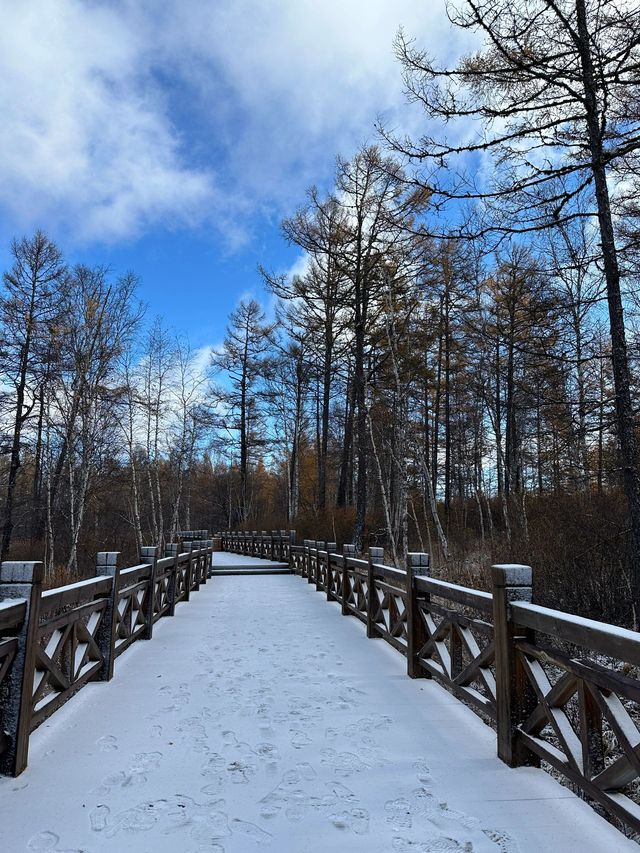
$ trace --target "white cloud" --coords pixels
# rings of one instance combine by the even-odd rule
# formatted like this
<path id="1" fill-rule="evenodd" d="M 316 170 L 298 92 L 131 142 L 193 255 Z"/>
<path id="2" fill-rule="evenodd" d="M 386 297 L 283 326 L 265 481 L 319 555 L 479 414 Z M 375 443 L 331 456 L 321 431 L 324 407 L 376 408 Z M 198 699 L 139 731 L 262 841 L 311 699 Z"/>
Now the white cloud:
<path id="1" fill-rule="evenodd" d="M 134 235 L 154 220 L 170 219 L 189 225 L 198 219 L 215 189 L 210 174 L 182 162 L 178 135 L 168 119 L 158 88 L 149 81 L 144 44 L 113 10 L 70 0 L 27 0 L 23 3 L 3 4 L 0 35 L 0 115 L 0 203 L 16 226 L 56 223 L 67 227 L 78 239 L 117 239 Z"/>
<path id="2" fill-rule="evenodd" d="M 292 278 L 298 276 L 303 277 L 309 272 L 310 264 L 310 260 L 309 255 L 305 253 L 301 253 L 294 261 L 286 272 L 287 278 Z"/>
<path id="3" fill-rule="evenodd" d="M 186 74 L 204 104 L 214 104 L 212 130 L 222 127 L 230 155 L 227 169 L 241 193 L 266 204 L 290 204 L 307 185 L 327 176 L 338 153 L 349 157 L 354 147 L 373 136 L 373 124 L 379 112 L 388 115 L 392 124 L 413 124 L 417 114 L 405 105 L 400 68 L 393 54 L 392 42 L 400 26 L 439 53 L 459 52 L 466 34 L 452 35 L 443 0 L 397 0 L 393 4 L 385 0 L 322 0 L 274 0 L 268 4 L 249 0 L 219 0 L 214 4 L 204 4 L 196 0 L 184 0 L 157 22 L 159 42 L 177 73 Z M 188 64 L 181 61 L 185 55 L 192 59 Z"/>
<path id="4" fill-rule="evenodd" d="M 442 0 L 322 0 L 218 0 L 204 4 L 199 0 L 126 0 L 88 3 L 81 0 L 3 0 L 0 36 L 0 206 L 16 227 L 50 226 L 80 240 L 131 238 L 158 223 L 180 227 L 213 224 L 232 249 L 246 239 L 254 214 L 274 221 L 300 199 L 304 187 L 329 175 L 335 153 L 347 154 L 370 135 L 377 112 L 386 112 L 394 122 L 412 120 L 403 102 L 400 70 L 392 55 L 392 40 L 400 24 L 433 49 L 459 52 L 462 42 L 451 35 Z"/>

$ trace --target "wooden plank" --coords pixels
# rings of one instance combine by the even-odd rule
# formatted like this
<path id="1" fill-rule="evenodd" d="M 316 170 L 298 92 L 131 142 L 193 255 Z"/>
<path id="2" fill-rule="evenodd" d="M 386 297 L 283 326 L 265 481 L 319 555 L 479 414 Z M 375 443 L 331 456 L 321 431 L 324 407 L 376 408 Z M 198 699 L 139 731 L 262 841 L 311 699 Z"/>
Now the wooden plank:
<path id="1" fill-rule="evenodd" d="M 148 579 L 151 568 L 151 563 L 143 563 L 139 565 L 120 570 L 120 579 L 125 579 L 130 583 L 143 579 Z"/>
<path id="2" fill-rule="evenodd" d="M 404 570 L 382 564 L 373 563 L 372 567 L 374 578 L 388 581 L 389 583 L 406 591 L 407 587 L 407 574 Z"/>
<path id="3" fill-rule="evenodd" d="M 417 581 L 417 588 L 419 592 L 431 594 L 475 609 L 488 614 L 492 614 L 492 594 L 470 588 L 449 583 L 431 578 L 419 577 Z"/>
<path id="4" fill-rule="evenodd" d="M 453 610 L 430 600 L 428 606 L 429 610 L 446 618 L 450 621 L 461 627 L 477 630 L 479 632 L 488 637 L 493 638 L 493 625 L 479 618 L 470 617 L 456 610 Z M 422 598 L 418 598 L 419 603 L 427 600 Z"/>
<path id="5" fill-rule="evenodd" d="M 106 574 L 101 576 L 77 583 L 46 591 L 42 594 L 40 615 L 45 616 L 50 613 L 92 598 L 107 596 L 111 593 L 112 578 Z"/>
<path id="6" fill-rule="evenodd" d="M 407 651 L 407 645 L 397 638 L 392 636 L 389 631 L 378 626 L 379 633 L 381 638 L 406 657 Z"/>
<path id="7" fill-rule="evenodd" d="M 381 580 L 376 579 L 375 582 L 377 588 L 382 591 L 392 596 L 397 596 L 405 600 L 407 595 L 406 589 L 394 586 Z"/>
<path id="8" fill-rule="evenodd" d="M 66 690 L 59 693 L 51 694 L 52 698 L 39 708 L 33 710 L 31 718 L 31 733 L 57 710 L 68 701 L 83 687 L 90 681 L 98 676 L 102 665 L 102 661 L 96 661 L 83 675 L 71 684 Z"/>
<path id="9" fill-rule="evenodd" d="M 603 690 L 612 691 L 640 704 L 640 682 L 620 672 L 606 668 L 597 662 L 578 658 L 571 658 L 559 651 L 545 646 L 534 646 L 530 643 L 522 641 L 516 641 L 516 645 L 519 651 L 542 662 L 561 668 L 577 677 L 598 686 Z"/>
<path id="10" fill-rule="evenodd" d="M 474 689 L 457 684 L 451 680 L 436 661 L 428 659 L 419 658 L 418 663 L 424 669 L 426 674 L 435 680 L 448 691 L 463 701 L 472 705 L 474 709 L 480 711 L 491 719 L 495 720 L 496 716 L 496 711 L 495 702 L 484 696 Z"/>
<path id="11" fill-rule="evenodd" d="M 13 631 L 19 628 L 22 624 L 25 618 L 27 610 L 27 601 L 24 599 L 12 599 L 12 600 L 0 602 L 0 634 Z"/>
<path id="12" fill-rule="evenodd" d="M 609 625 L 593 620 L 583 618 L 524 602 L 515 602 L 511 604 L 512 618 L 522 625 L 531 629 L 545 634 L 559 640 L 581 646 L 596 654 L 611 656 L 640 667 L 640 633 Z"/>
<path id="13" fill-rule="evenodd" d="M 157 564 L 157 571 L 160 573 L 166 572 L 170 572 L 175 564 L 175 556 L 167 556 L 162 558 L 158 559 Z"/>
<path id="14" fill-rule="evenodd" d="M 87 615 L 95 612 L 99 612 L 106 608 L 108 604 L 108 598 L 106 597 L 87 602 L 71 610 L 63 612 L 54 617 L 50 617 L 41 623 L 39 629 L 39 636 L 72 624 Z"/>

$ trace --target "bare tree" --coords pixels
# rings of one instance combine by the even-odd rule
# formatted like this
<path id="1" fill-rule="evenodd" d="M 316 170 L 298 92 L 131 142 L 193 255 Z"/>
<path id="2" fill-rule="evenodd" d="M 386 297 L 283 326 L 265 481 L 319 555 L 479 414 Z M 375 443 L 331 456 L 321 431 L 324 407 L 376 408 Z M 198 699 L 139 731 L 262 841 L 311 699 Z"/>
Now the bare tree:
<path id="1" fill-rule="evenodd" d="M 307 253 L 309 268 L 305 275 L 295 277 L 290 281 L 268 277 L 269 286 L 282 298 L 300 300 L 304 305 L 310 330 L 317 327 L 321 382 L 318 454 L 318 508 L 321 512 L 325 509 L 327 496 L 327 463 L 332 385 L 336 371 L 336 349 L 341 329 L 341 313 L 344 309 L 346 279 L 340 268 L 338 260 L 348 234 L 347 212 L 339 200 L 331 196 L 322 200 L 314 187 L 308 193 L 308 204 L 298 210 L 294 216 L 283 221 L 283 231 L 288 241 L 300 247 Z"/>
<path id="2" fill-rule="evenodd" d="M 215 373 L 225 372 L 230 387 L 220 385 L 215 392 L 227 410 L 226 429 L 232 434 L 237 432 L 240 462 L 239 524 L 246 524 L 250 513 L 249 474 L 251 451 L 262 441 L 257 434 L 257 426 L 260 415 L 260 400 L 258 394 L 258 384 L 263 374 L 266 355 L 270 348 L 269 336 L 273 326 L 266 323 L 264 313 L 255 300 L 242 301 L 231 315 L 222 350 L 212 356 L 212 366 Z"/>
<path id="3" fill-rule="evenodd" d="M 401 246 L 408 247 L 411 243 L 410 231 L 415 214 L 423 209 L 428 197 L 419 190 L 407 190 L 407 181 L 400 164 L 393 158 L 383 156 L 376 147 L 364 147 L 349 161 L 339 160 L 336 181 L 336 196 L 345 210 L 348 229 L 338 260 L 339 269 L 348 280 L 350 289 L 348 303 L 353 325 L 353 343 L 352 348 L 355 421 L 355 435 L 357 447 L 356 513 L 352 540 L 362 550 L 367 504 L 367 462 L 369 443 L 366 396 L 369 373 L 367 354 L 367 340 L 381 306 L 379 291 L 384 275 L 385 256 L 394 252 L 401 254 Z"/>
<path id="4" fill-rule="evenodd" d="M 2 326 L 1 360 L 0 367 L 5 379 L 15 390 L 15 397 L 11 402 L 14 412 L 8 481 L 2 523 L 2 539 L 0 545 L 0 559 L 6 554 L 10 546 L 13 527 L 13 512 L 16 483 L 21 461 L 21 441 L 25 425 L 41 395 L 51 351 L 51 338 L 56 332 L 56 324 L 60 314 L 60 289 L 66 272 L 61 253 L 54 243 L 39 230 L 33 237 L 13 241 L 11 249 L 13 258 L 12 268 L 3 276 L 4 292 L 0 301 L 0 322 Z"/>
<path id="5" fill-rule="evenodd" d="M 54 416 L 63 437 L 63 448 L 68 487 L 70 548 L 67 569 L 72 574 L 78 570 L 78 544 L 93 475 L 100 458 L 110 446 L 110 431 L 115 426 L 114 407 L 120 392 L 116 379 L 117 360 L 140 319 L 140 310 L 133 302 L 137 281 L 131 273 L 114 282 L 110 281 L 105 268 L 74 267 L 63 308 L 64 326 L 62 331 L 61 366 L 54 387 Z"/>
<path id="6" fill-rule="evenodd" d="M 396 44 L 410 98 L 423 106 L 428 118 L 447 121 L 475 119 L 482 130 L 472 141 L 453 142 L 427 135 L 416 141 L 394 139 L 392 147 L 421 162 L 421 184 L 431 192 L 436 209 L 452 201 L 484 201 L 490 216 L 477 225 L 464 221 L 459 234 L 470 238 L 479 233 L 520 233 L 550 228 L 586 214 L 573 203 L 585 190 L 591 193 L 601 244 L 600 253 L 606 285 L 616 399 L 616 420 L 631 533 L 632 588 L 635 599 L 640 601 L 640 484 L 623 307 L 618 247 L 616 243 L 609 182 L 612 174 L 624 172 L 640 147 L 640 115 L 629 107 L 638 102 L 640 83 L 637 72 L 640 61 L 640 11 L 636 6 L 604 0 L 469 0 L 448 7 L 453 24 L 482 35 L 485 47 L 450 68 L 441 68 L 401 33 Z M 495 170 L 492 185 L 482 186 L 465 172 L 460 158 L 484 154 L 493 155 Z"/>
<path id="7" fill-rule="evenodd" d="M 180 515 L 185 485 L 192 466 L 195 451 L 202 434 L 202 429 L 206 422 L 203 400 L 206 378 L 195 362 L 194 354 L 187 342 L 179 340 L 176 346 L 176 364 L 174 370 L 172 394 L 175 412 L 172 433 L 172 456 L 175 469 L 173 503 L 171 517 L 170 540 L 175 541 L 180 525 Z M 188 500 L 185 514 L 189 515 Z"/>

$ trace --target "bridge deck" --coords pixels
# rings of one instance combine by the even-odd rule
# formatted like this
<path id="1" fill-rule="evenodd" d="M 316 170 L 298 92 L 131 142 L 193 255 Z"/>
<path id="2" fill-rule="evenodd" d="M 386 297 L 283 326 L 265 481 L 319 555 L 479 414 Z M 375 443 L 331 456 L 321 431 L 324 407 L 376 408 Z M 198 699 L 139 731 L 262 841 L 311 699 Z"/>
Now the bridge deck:
<path id="1" fill-rule="evenodd" d="M 424 853 L 431 851 L 609 851 L 638 850 L 586 805 L 539 770 L 510 770 L 494 757 L 494 735 L 472 713 L 433 682 L 406 679 L 403 659 L 383 642 L 367 641 L 361 625 L 338 611 L 298 577 L 217 577 L 172 618 L 159 622 L 152 643 L 137 642 L 118 662 L 114 682 L 90 685 L 33 735 L 29 769 L 18 779 L 0 779 L 0 837 L 6 853 L 28 850 L 158 853 L 249 853 L 269 844 L 274 853 L 345 851 Z"/>
<path id="2" fill-rule="evenodd" d="M 274 561 L 224 552 L 213 552 L 213 574 L 217 575 L 286 574 L 290 573 L 289 563 L 278 563 Z"/>

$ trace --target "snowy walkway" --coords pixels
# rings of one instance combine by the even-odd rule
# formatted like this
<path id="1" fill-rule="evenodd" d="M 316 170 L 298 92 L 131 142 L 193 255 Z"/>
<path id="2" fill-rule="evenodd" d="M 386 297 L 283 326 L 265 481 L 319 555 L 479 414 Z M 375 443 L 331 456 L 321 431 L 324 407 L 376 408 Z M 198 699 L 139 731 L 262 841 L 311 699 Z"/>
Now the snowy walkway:
<path id="1" fill-rule="evenodd" d="M 214 552 L 213 557 L 213 574 L 275 574 L 290 573 L 290 568 L 288 563 L 279 563 L 274 561 L 225 552 Z"/>
<path id="2" fill-rule="evenodd" d="M 19 779 L 0 779 L 0 849 L 5 853 L 21 851 L 175 853 L 249 853 L 263 849 L 279 853 L 475 851 L 555 851 L 634 851 L 638 850 L 572 794 L 542 772 L 531 769 L 510 770 L 495 758 L 494 735 L 467 709 L 432 682 L 405 678 L 405 661 L 381 640 L 366 640 L 362 626 L 353 618 L 344 618 L 303 580 L 290 576 L 217 577 L 177 611 L 176 618 L 160 620 L 151 643 L 138 642 L 117 661 L 114 681 L 90 685 L 33 735 L 29 768 Z"/>

